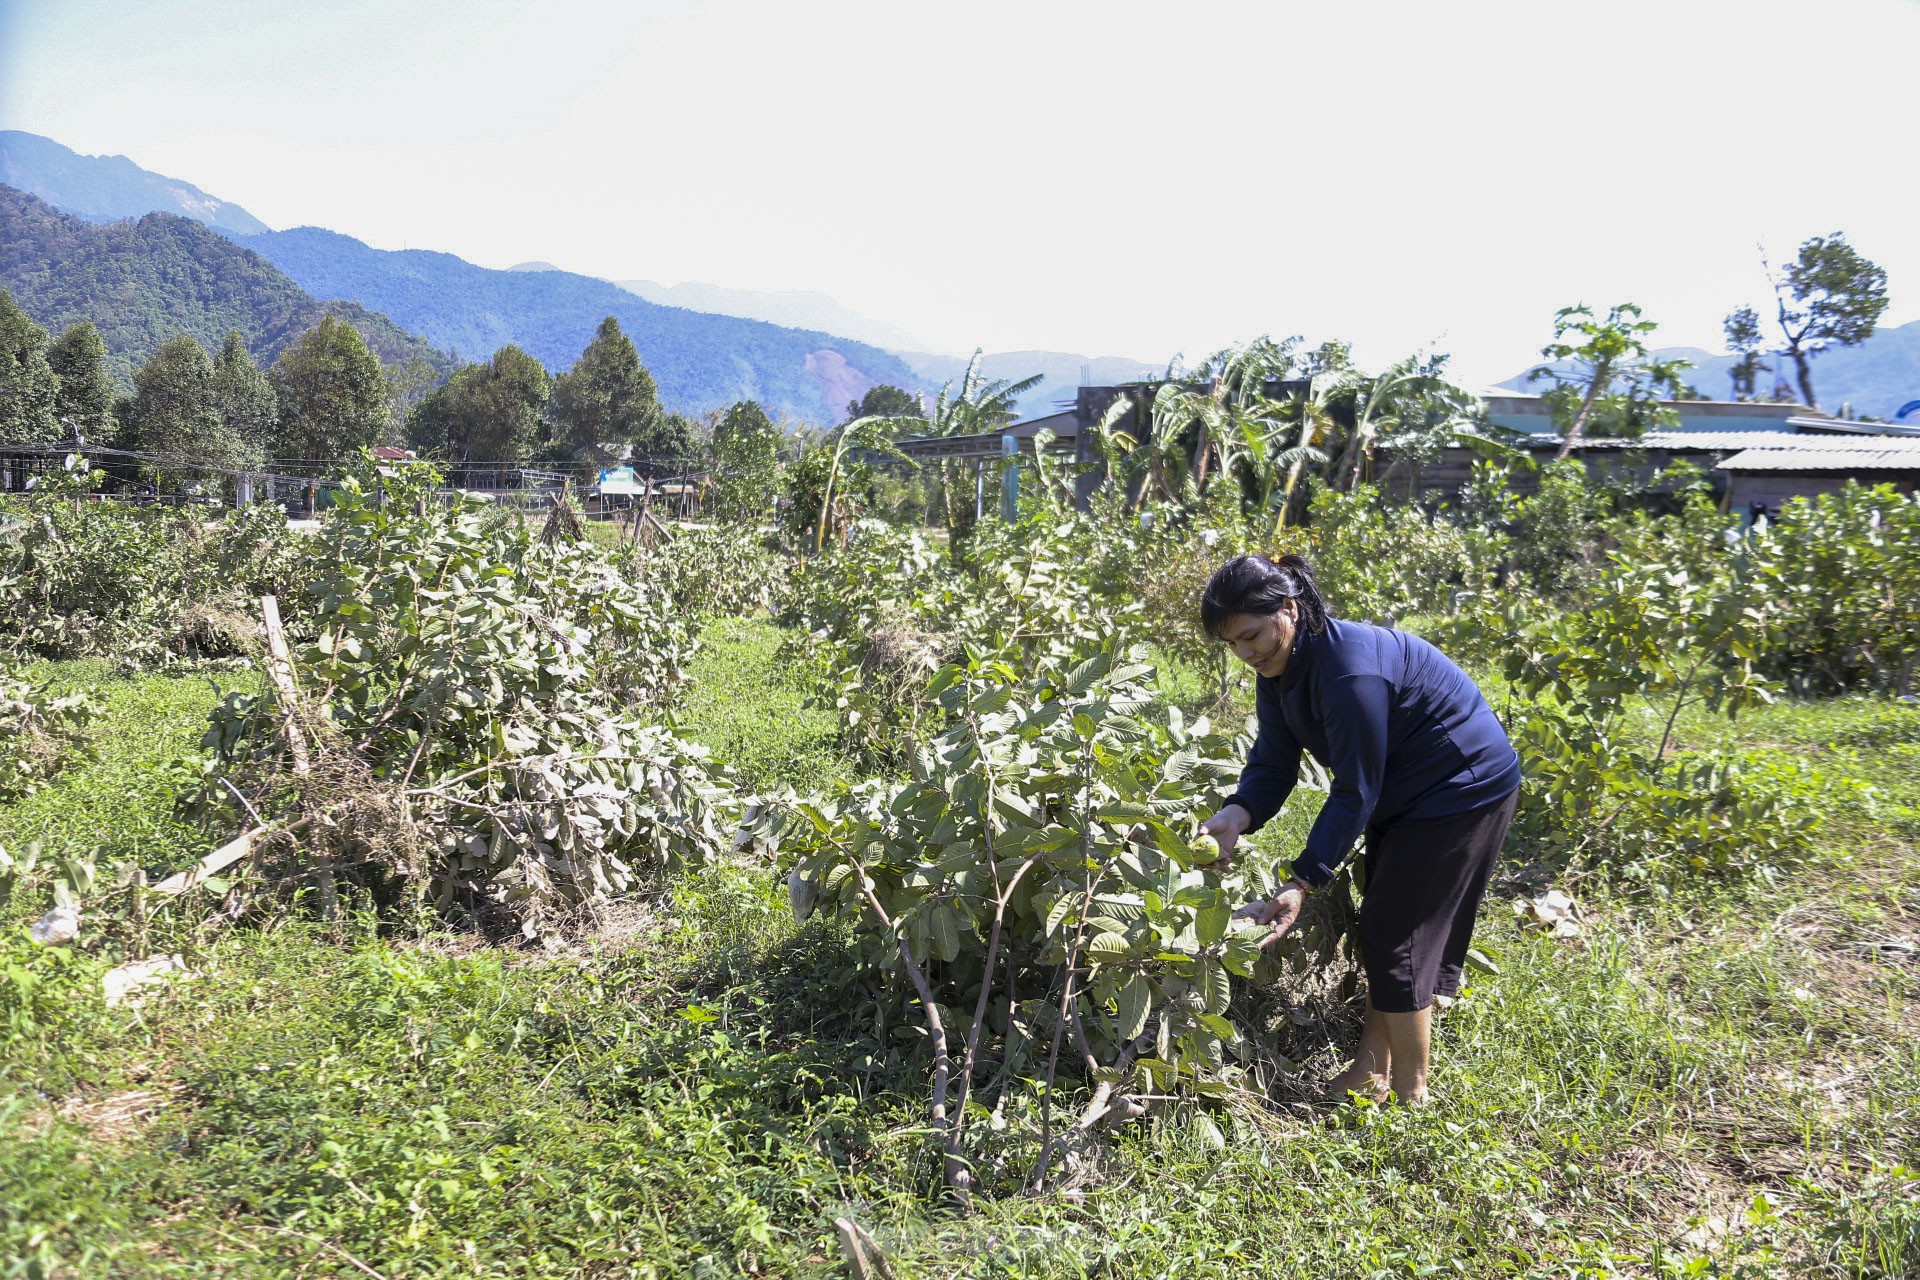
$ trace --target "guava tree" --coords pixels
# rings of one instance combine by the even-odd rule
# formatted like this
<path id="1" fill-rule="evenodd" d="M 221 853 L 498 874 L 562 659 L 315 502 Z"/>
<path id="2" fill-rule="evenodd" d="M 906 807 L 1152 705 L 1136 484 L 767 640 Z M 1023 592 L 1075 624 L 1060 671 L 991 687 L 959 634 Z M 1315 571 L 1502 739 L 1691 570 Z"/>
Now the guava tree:
<path id="1" fill-rule="evenodd" d="M 1071 670 L 1027 680 L 1006 663 L 973 661 L 942 668 L 930 686 L 951 717 L 951 726 L 916 753 L 905 785 L 861 784 L 839 798 L 789 801 L 780 846 L 800 913 L 824 911 L 855 926 L 858 971 L 877 983 L 882 1013 L 897 1006 L 893 987 L 917 1007 L 932 1061 L 932 1124 L 942 1143 L 949 1186 L 963 1197 L 974 1185 L 965 1138 L 970 1121 L 1004 1112 L 1008 1092 L 1019 1079 L 1037 1080 L 1042 1104 L 1036 1181 L 1044 1180 L 1060 1134 L 1139 1113 L 1133 1095 L 1222 1096 L 1240 1075 L 1241 1035 L 1227 1017 L 1230 974 L 1250 975 L 1266 959 L 1253 937 L 1233 930 L 1233 909 L 1272 879 L 1269 871 L 1201 871 L 1217 852 L 1194 842 L 1194 829 L 1237 779 L 1242 747 L 1204 722 L 1154 721 L 1146 668 L 1121 645 L 1111 645 Z M 1055 1122 L 1053 1107 L 1061 1067 L 1085 1078 L 1092 1091 L 1076 1120 Z M 990 1110 L 973 1096 L 982 1085 L 999 1093 Z"/>

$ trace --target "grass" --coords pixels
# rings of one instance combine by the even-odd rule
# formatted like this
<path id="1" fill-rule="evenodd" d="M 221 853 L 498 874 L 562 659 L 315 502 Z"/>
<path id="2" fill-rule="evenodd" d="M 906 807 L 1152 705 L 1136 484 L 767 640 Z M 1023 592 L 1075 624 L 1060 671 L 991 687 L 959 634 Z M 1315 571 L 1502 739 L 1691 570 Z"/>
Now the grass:
<path id="1" fill-rule="evenodd" d="M 720 618 L 705 627 L 692 669 L 693 685 L 682 720 L 683 733 L 706 746 L 735 768 L 738 783 L 749 792 L 789 787 L 802 791 L 817 789 L 848 773 L 851 764 L 837 746 L 837 719 L 831 711 L 806 706 L 806 673 L 780 661 L 778 653 L 785 633 L 762 618 Z"/>
<path id="2" fill-rule="evenodd" d="M 832 1219 L 851 1214 L 872 1230 L 902 1277 L 1905 1276 L 1920 1273 L 1919 962 L 1875 940 L 1920 940 L 1920 865 L 1913 856 L 1920 712 L 1867 698 L 1766 708 L 1735 723 L 1683 715 L 1686 745 L 1734 744 L 1805 760 L 1835 782 L 1872 787 L 1870 804 L 1838 812 L 1812 862 L 1770 883 L 1684 885 L 1664 897 L 1593 875 L 1574 886 L 1588 913 L 1581 937 L 1560 941 L 1521 929 L 1504 901 L 1489 899 L 1476 942 L 1495 965 L 1439 1023 L 1434 1105 L 1421 1111 L 1238 1106 L 1214 1114 L 1225 1149 L 1184 1111 L 1155 1114 L 1092 1151 L 1079 1187 L 1044 1198 L 994 1194 L 965 1216 L 933 1207 L 922 1066 L 871 1067 L 889 1054 L 835 980 L 849 940 L 828 926 L 795 926 L 772 877 L 749 865 L 686 877 L 572 954 L 491 950 L 459 935 L 395 940 L 366 923 L 226 932 L 189 957 L 200 972 L 127 1011 L 100 1004 L 101 959 L 37 949 L 16 926 L 0 949 L 0 1276 L 845 1276 Z M 0 836 L 160 861 L 200 851 L 206 839 L 162 818 L 214 692 L 205 683 L 67 667 L 61 677 L 106 682 L 99 760 L 70 769 L 51 790 L 0 811 Z M 708 628 L 682 730 L 734 763 L 745 786 L 811 786 L 844 770 L 826 713 L 807 711 L 770 623 L 729 619 Z M 1308 1081 L 1332 1071 L 1351 1047 L 1353 1009 L 1269 1029 Z M 1293 806 L 1260 840 L 1276 855 L 1302 836 L 1312 805 Z"/>
<path id="3" fill-rule="evenodd" d="M 252 691 L 259 683 L 253 672 L 222 672 L 216 675 L 118 677 L 109 663 L 95 660 L 41 665 L 28 670 L 35 680 L 51 680 L 60 693 L 80 686 L 96 688 L 106 706 L 89 739 L 93 756 L 68 764 L 58 784 L 0 809 L 0 847 L 17 849 L 36 841 L 55 853 L 83 855 L 107 866 L 117 862 L 137 863 L 150 873 L 171 871 L 207 850 L 207 834 L 175 818 L 173 800 L 189 782 L 181 762 L 198 748 L 208 712 L 228 690 Z"/>

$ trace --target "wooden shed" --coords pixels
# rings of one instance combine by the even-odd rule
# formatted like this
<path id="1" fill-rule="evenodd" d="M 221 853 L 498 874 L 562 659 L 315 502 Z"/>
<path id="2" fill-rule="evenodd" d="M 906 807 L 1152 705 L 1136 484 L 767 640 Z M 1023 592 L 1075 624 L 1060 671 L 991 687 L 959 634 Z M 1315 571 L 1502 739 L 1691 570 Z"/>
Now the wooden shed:
<path id="1" fill-rule="evenodd" d="M 1777 445 L 1744 449 L 1721 460 L 1715 469 L 1726 477 L 1728 503 L 1731 511 L 1764 511 L 1770 516 L 1777 516 L 1783 504 L 1795 497 L 1837 492 L 1850 481 L 1866 485 L 1888 483 L 1909 494 L 1920 488 L 1920 439 L 1896 437 L 1786 437 Z"/>

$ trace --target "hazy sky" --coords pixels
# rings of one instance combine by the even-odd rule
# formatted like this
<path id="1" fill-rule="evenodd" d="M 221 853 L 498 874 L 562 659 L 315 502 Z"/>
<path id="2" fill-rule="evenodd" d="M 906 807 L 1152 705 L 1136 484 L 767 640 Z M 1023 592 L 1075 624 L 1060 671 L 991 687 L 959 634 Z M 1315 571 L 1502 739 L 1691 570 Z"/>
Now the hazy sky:
<path id="1" fill-rule="evenodd" d="M 1373 365 L 1426 345 L 1453 352 L 1464 380 L 1494 381 L 1532 360 L 1560 305 L 1638 300 L 1669 342 L 1718 348 L 1724 312 L 1766 298 L 1755 242 L 1784 257 L 1807 235 L 1840 230 L 1892 275 L 1892 324 L 1920 316 L 1920 172 L 1911 153 L 1920 64 L 1920 8 L 1910 0 L 1753 0 L 1163 3 L 641 2 L 634 0 L 0 0 L 0 123 L 189 180 L 279 227 L 317 223 L 386 247 L 439 248 L 491 267 L 537 258 L 598 276 L 821 290 L 947 350 L 1043 348 L 1159 360 L 1267 332 L 1348 337 Z"/>

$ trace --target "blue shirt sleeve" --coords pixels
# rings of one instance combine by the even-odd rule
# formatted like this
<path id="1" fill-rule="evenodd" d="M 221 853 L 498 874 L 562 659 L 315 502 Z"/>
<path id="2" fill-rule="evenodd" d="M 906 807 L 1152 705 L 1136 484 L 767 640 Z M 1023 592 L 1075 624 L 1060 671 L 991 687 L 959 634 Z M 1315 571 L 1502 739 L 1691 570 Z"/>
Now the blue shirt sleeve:
<path id="1" fill-rule="evenodd" d="M 1302 747 L 1285 723 L 1280 694 L 1270 681 L 1263 679 L 1256 684 L 1257 735 L 1235 793 L 1226 803 L 1239 805 L 1253 817 L 1248 833 L 1257 831 L 1276 815 L 1297 783 Z"/>
<path id="2" fill-rule="evenodd" d="M 1303 853 L 1293 864 L 1294 873 L 1311 885 L 1324 885 L 1364 832 L 1381 795 L 1386 765 L 1391 690 L 1387 680 L 1378 674 L 1348 674 L 1330 679 L 1322 690 L 1322 708 L 1332 779 L 1329 795 L 1311 830 Z"/>

